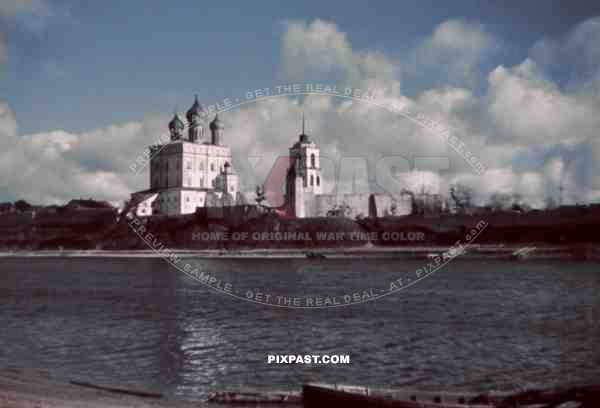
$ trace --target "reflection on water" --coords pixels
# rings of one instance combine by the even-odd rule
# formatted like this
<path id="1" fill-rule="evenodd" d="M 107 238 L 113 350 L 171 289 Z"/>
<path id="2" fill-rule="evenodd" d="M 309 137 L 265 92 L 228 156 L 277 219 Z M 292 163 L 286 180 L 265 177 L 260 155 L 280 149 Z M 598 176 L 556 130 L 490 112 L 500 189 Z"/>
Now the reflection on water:
<path id="1" fill-rule="evenodd" d="M 201 317 L 197 318 L 190 315 L 184 315 L 181 320 L 182 334 L 183 334 L 179 351 L 184 363 L 180 369 L 179 376 L 179 385 L 177 389 L 178 393 L 190 395 L 202 394 L 206 390 L 218 385 L 216 379 L 220 377 L 226 378 L 229 371 L 234 368 L 224 363 L 220 354 L 223 349 L 230 348 L 217 327 L 209 320 Z"/>
<path id="2" fill-rule="evenodd" d="M 254 386 L 263 388 L 298 389 L 303 381 L 337 382 L 384 386 L 483 390 L 553 384 L 568 381 L 590 382 L 600 378 L 600 352 L 596 346 L 600 333 L 600 275 L 597 264 L 577 263 L 494 263 L 453 261 L 442 271 L 397 294 L 363 304 L 324 310 L 296 310 L 267 307 L 224 296 L 199 284 L 159 259 L 1 259 L 0 310 L 0 364 L 49 369 L 57 377 L 162 391 L 171 396 L 201 398 L 216 389 Z M 401 260 L 327 260 L 314 263 L 279 259 L 194 261 L 241 291 L 252 289 L 283 296 L 333 296 L 388 284 L 401 273 L 415 271 L 419 264 Z M 267 354 L 350 354 L 350 365 L 267 365 Z"/>

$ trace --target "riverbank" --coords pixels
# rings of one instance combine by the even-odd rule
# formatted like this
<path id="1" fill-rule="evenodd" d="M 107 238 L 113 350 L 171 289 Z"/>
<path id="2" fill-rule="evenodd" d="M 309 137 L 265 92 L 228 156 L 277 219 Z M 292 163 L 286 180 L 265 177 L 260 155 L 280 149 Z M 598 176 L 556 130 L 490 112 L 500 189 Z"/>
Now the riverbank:
<path id="1" fill-rule="evenodd" d="M 413 214 L 403 217 L 390 216 L 378 218 L 351 219 L 339 217 L 303 218 L 278 218 L 272 215 L 257 215 L 252 217 L 213 219 L 194 214 L 178 217 L 150 217 L 116 221 L 93 217 L 86 210 L 85 217 L 81 214 L 57 214 L 47 217 L 39 215 L 27 217 L 23 214 L 11 214 L 0 217 L 0 251 L 138 251 L 164 247 L 170 250 L 205 251 L 211 255 L 224 252 L 230 254 L 236 251 L 246 253 L 250 250 L 285 251 L 318 251 L 329 248 L 337 252 L 363 248 L 367 245 L 384 248 L 406 247 L 410 252 L 414 246 L 450 246 L 457 242 L 474 241 L 479 244 L 488 246 L 567 245 L 582 247 L 592 244 L 600 245 L 600 239 L 597 233 L 600 222 L 600 207 L 571 208 L 548 211 L 533 211 L 529 213 L 496 212 L 473 215 L 440 214 L 435 217 Z"/>
<path id="2" fill-rule="evenodd" d="M 12 368 L 0 370 L 0 406 L 7 408 L 116 408 L 158 408 L 167 407 L 180 408 L 205 407 L 210 406 L 203 402 L 188 402 L 168 400 L 161 398 L 154 398 L 140 397 L 91 388 L 53 379 L 47 372 L 36 370 L 29 370 Z"/>
<path id="3" fill-rule="evenodd" d="M 169 252 L 180 259 L 193 258 L 307 258 L 313 259 L 358 257 L 363 258 L 388 258 L 425 259 L 437 257 L 449 252 L 452 247 L 460 252 L 457 256 L 462 259 L 519 260 L 546 260 L 550 259 L 579 260 L 600 260 L 600 245 L 546 245 L 542 246 L 530 245 L 484 245 L 463 243 L 463 249 L 457 246 L 413 246 L 383 247 L 369 246 L 313 249 L 309 250 L 298 248 L 267 249 L 263 248 L 249 249 L 211 249 L 197 250 L 173 249 Z M 143 250 L 49 250 L 27 251 L 8 251 L 0 252 L 0 258 L 19 257 L 110 258 L 164 258 L 164 253 L 149 249 Z"/>

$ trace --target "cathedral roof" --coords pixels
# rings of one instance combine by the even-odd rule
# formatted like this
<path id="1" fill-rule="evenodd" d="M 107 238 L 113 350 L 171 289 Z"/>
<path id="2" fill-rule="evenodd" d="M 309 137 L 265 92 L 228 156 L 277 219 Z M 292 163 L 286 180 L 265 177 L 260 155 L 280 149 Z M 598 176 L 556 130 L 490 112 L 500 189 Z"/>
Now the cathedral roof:
<path id="1" fill-rule="evenodd" d="M 216 114 L 214 119 L 210 124 L 210 129 L 213 130 L 220 129 L 224 129 L 224 123 L 219 119 L 218 114 Z"/>
<path id="2" fill-rule="evenodd" d="M 182 131 L 185 127 L 185 125 L 176 112 L 174 116 L 168 125 L 169 129 L 172 130 Z"/>
<path id="3" fill-rule="evenodd" d="M 188 122 L 193 123 L 198 122 L 200 118 L 201 118 L 205 115 L 204 111 L 205 111 L 204 107 L 199 103 L 197 95 L 196 94 L 194 103 L 187 112 L 186 115 Z"/>

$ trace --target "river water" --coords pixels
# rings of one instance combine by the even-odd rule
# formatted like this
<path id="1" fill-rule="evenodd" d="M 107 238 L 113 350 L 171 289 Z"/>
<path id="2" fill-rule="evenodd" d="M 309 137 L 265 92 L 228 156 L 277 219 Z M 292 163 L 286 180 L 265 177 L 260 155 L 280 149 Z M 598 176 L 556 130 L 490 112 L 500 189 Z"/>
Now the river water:
<path id="1" fill-rule="evenodd" d="M 364 303 L 329 309 L 287 309 L 252 303 L 224 295 L 197 282 L 160 259 L 143 258 L 0 258 L 0 365 L 47 369 L 58 378 L 164 392 L 170 398 L 203 399 L 211 391 L 244 387 L 299 390 L 304 381 L 447 390 L 517 390 L 528 387 L 600 380 L 600 264 L 572 262 L 530 262 L 516 263 L 454 260 L 436 273 L 400 292 Z M 243 292 L 249 289 L 278 296 L 328 296 L 386 287 L 400 275 L 418 269 L 420 262 L 397 259 L 334 259 L 318 260 L 284 259 L 214 259 L 192 261 Z M 268 354 L 349 354 L 351 363 L 334 365 L 267 364 Z"/>

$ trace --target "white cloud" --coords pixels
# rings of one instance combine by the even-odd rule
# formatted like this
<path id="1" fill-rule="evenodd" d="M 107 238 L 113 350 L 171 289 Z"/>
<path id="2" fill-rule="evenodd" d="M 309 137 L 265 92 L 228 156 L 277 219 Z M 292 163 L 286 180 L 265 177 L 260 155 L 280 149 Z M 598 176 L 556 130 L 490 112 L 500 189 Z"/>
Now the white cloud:
<path id="1" fill-rule="evenodd" d="M 143 152 L 146 145 L 153 141 L 149 136 L 159 137 L 162 124 L 166 117 L 157 118 L 149 117 L 140 122 L 133 122 L 82 133 L 75 134 L 59 130 L 35 134 L 18 136 L 15 116 L 6 104 L 0 104 L 0 172 L 4 175 L 0 187 L 0 195 L 5 199 L 14 199 L 23 198 L 33 202 L 48 203 L 64 202 L 75 197 L 93 197 L 114 201 L 125 200 L 130 192 L 146 187 L 146 177 L 136 175 L 128 169 Z"/>
<path id="2" fill-rule="evenodd" d="M 418 75 L 424 71 L 433 72 L 442 79 L 453 84 L 459 84 L 474 85 L 481 74 L 479 70 L 481 64 L 484 59 L 498 49 L 499 43 L 492 35 L 488 33 L 482 25 L 454 19 L 445 21 L 435 27 L 431 35 L 426 38 L 416 47 L 411 56 L 411 63 L 404 68 L 410 75 Z"/>
<path id="3" fill-rule="evenodd" d="M 380 52 L 368 50 L 364 51 L 354 50 L 348 40 L 345 33 L 341 32 L 336 25 L 316 18 L 312 23 L 307 24 L 300 22 L 288 22 L 282 41 L 282 61 L 286 77 L 291 80 L 335 80 L 346 86 L 365 89 L 370 88 L 376 89 L 397 94 L 400 88 L 400 70 L 398 64 Z"/>
<path id="4" fill-rule="evenodd" d="M 528 59 L 521 64 L 515 67 L 508 69 L 501 66 L 495 69 L 489 76 L 488 107 L 491 120 L 497 132 L 505 141 L 518 145 L 524 145 L 533 143 L 550 144 L 562 142 L 567 143 L 572 143 L 583 140 L 594 132 L 594 123 L 600 124 L 598 117 L 593 114 L 595 107 L 574 95 L 562 92 L 558 88 L 554 83 L 544 78 L 532 60 Z"/>
<path id="5" fill-rule="evenodd" d="M 572 43 L 585 48 L 599 45 L 600 33 L 588 27 L 597 27 L 588 21 L 573 29 L 575 40 L 549 40 L 552 46 L 535 45 L 529 58 L 513 67 L 500 66 L 487 73 L 480 73 L 488 81 L 481 97 L 468 87 L 446 85 L 424 91 L 411 99 L 400 92 L 400 63 L 379 52 L 353 49 L 346 36 L 336 25 L 318 19 L 308 24 L 289 22 L 282 40 L 283 66 L 287 80 L 313 82 L 329 80 L 354 88 L 388 89 L 377 100 L 402 103 L 410 112 L 423 112 L 457 136 L 487 169 L 482 175 L 477 175 L 467 161 L 437 136 L 407 118 L 368 103 L 322 95 L 312 95 L 300 100 L 284 97 L 267 99 L 221 115 L 226 124 L 225 141 L 232 146 L 235 166 L 247 187 L 263 182 L 276 158 L 287 154 L 287 148 L 298 137 L 300 112 L 306 110 L 309 121 L 309 134 L 320 144 L 323 156 L 337 162 L 342 156 L 365 156 L 371 169 L 382 156 L 399 155 L 412 161 L 415 156 L 445 156 L 450 158 L 450 170 L 442 174 L 442 187 L 456 180 L 471 184 L 477 189 L 481 202 L 495 191 L 519 193 L 533 206 L 542 206 L 549 196 L 556 196 L 561 179 L 567 187 L 564 194 L 568 202 L 600 196 L 600 177 L 585 177 L 586 171 L 598 175 L 600 168 L 600 138 L 596 137 L 600 123 L 598 98 L 579 88 L 563 88 L 552 80 L 547 70 Z M 147 187 L 147 172 L 135 175 L 129 168 L 147 147 L 166 131 L 167 115 L 147 117 L 141 120 L 75 134 L 59 130 L 17 137 L 17 123 L 8 106 L 0 103 L 0 169 L 5 177 L 0 193 L 42 202 L 65 201 L 73 197 L 88 196 L 114 201 L 125 200 L 130 192 Z M 449 61 L 453 75 L 468 76 L 477 71 L 482 57 L 498 43 L 480 26 L 452 20 L 437 26 L 420 49 L 432 61 Z M 246 156 L 262 157 L 254 170 L 246 160 Z M 336 176 L 328 169 L 324 181 L 330 184 Z M 586 58 L 596 58 L 592 49 Z"/>

